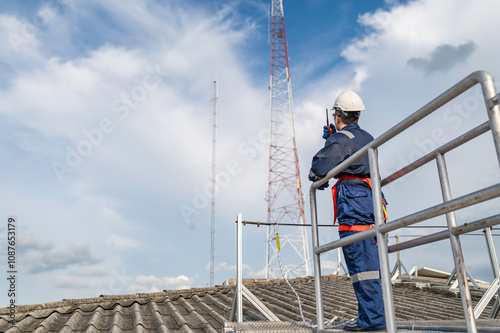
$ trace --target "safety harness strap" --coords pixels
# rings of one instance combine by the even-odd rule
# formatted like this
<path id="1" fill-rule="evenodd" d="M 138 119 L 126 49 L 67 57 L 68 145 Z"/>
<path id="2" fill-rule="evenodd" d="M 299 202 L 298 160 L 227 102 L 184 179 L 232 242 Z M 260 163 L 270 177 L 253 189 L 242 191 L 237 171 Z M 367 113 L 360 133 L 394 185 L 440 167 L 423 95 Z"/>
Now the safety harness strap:
<path id="1" fill-rule="evenodd" d="M 372 186 L 371 178 L 366 178 L 355 176 L 349 175 L 345 175 L 343 176 L 338 178 L 337 182 L 336 183 L 332 188 L 332 194 L 334 210 L 334 224 L 335 224 L 337 217 L 337 201 L 336 196 L 337 190 L 337 186 L 340 181 L 348 179 L 358 179 L 363 181 L 367 183 L 370 187 L 371 190 Z M 382 199 L 384 218 L 385 221 L 387 217 L 386 207 L 385 209 L 385 207 L 387 203 L 383 200 Z"/>
<path id="2" fill-rule="evenodd" d="M 359 232 L 367 230 L 375 227 L 374 223 L 369 225 L 339 225 L 338 231 L 354 231 Z"/>
<path id="3" fill-rule="evenodd" d="M 337 201 L 336 196 L 337 190 L 337 186 L 340 181 L 348 179 L 358 179 L 367 182 L 371 189 L 371 179 L 369 178 L 364 178 L 356 176 L 345 175 L 343 176 L 338 178 L 337 182 L 336 183 L 332 188 L 332 192 L 334 211 L 334 224 L 335 224 L 337 217 Z"/>

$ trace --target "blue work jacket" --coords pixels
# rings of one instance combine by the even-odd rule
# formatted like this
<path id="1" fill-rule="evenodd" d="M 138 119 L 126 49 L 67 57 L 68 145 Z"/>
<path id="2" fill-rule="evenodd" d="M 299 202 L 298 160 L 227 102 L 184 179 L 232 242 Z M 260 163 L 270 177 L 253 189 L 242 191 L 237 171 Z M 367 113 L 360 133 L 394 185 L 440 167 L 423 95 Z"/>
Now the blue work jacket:
<path id="1" fill-rule="evenodd" d="M 351 139 L 348 135 L 337 132 L 333 134 L 327 139 L 323 148 L 313 157 L 311 171 L 315 175 L 320 179 L 326 176 L 328 172 L 351 156 L 364 146 L 373 140 L 373 137 L 367 132 L 361 129 L 358 124 L 348 124 L 341 130 L 350 132 L 354 137 Z M 368 156 L 365 156 L 338 174 L 335 178 L 345 175 L 351 175 L 358 176 L 363 178 L 370 177 L 370 172 Z"/>
<path id="2" fill-rule="evenodd" d="M 313 158 L 310 173 L 310 180 L 314 181 L 323 178 L 328 172 L 351 156 L 374 139 L 369 133 L 360 128 L 358 124 L 349 124 L 344 127 L 341 132 L 337 132 L 333 134 L 326 140 L 325 145 Z M 364 181 L 359 179 L 348 179 L 338 182 L 336 192 L 337 218 L 339 224 L 352 225 L 366 225 L 374 223 L 373 202 L 371 190 L 370 186 Z M 359 160 L 340 172 L 335 178 L 346 176 L 353 176 L 363 178 L 370 178 L 370 170 L 368 156 L 366 155 Z"/>

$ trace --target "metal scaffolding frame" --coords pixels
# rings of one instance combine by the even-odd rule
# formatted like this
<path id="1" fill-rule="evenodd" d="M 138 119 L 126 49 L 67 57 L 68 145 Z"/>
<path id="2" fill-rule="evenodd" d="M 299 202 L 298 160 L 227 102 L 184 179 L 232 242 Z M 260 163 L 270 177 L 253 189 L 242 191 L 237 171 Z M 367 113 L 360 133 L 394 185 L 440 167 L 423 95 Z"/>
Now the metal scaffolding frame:
<path id="1" fill-rule="evenodd" d="M 500 214 L 462 225 L 457 226 L 454 211 L 500 196 L 500 183 L 454 199 L 452 199 L 444 154 L 490 129 L 491 131 L 498 161 L 500 165 L 500 108 L 499 103 L 500 95 L 496 92 L 493 77 L 485 71 L 477 71 L 468 76 L 380 136 L 333 169 L 322 179 L 312 184 L 310 190 L 311 217 L 316 301 L 317 323 L 319 330 L 324 329 L 323 318 L 323 303 L 321 291 L 321 275 L 320 254 L 355 242 L 373 237 L 377 238 L 380 264 L 382 288 L 386 318 L 387 331 L 393 333 L 397 331 L 390 272 L 388 253 L 406 249 L 443 239 L 449 238 L 454 260 L 467 330 L 469 332 L 477 332 L 476 324 L 459 236 L 462 234 L 481 229 L 489 230 L 491 226 L 500 224 Z M 381 181 L 378 165 L 377 148 L 472 87 L 478 83 L 481 85 L 489 122 L 482 125 L 446 144 L 398 171 Z M 373 202 L 376 227 L 320 246 L 319 241 L 316 196 L 316 189 L 367 154 L 369 158 L 373 195 Z M 405 175 L 432 160 L 436 159 L 443 199 L 443 203 L 386 223 L 383 217 L 381 187 Z M 386 233 L 445 214 L 449 230 L 440 232 L 388 247 Z M 489 301 L 498 291 L 500 272 L 493 247 L 489 245 L 490 257 L 495 277 Z M 498 312 L 498 302 L 496 306 Z"/>
<path id="2" fill-rule="evenodd" d="M 243 285 L 242 278 L 242 268 L 243 264 L 242 255 L 242 214 L 237 214 L 237 247 L 236 251 L 237 255 L 237 277 L 233 301 L 229 318 L 229 322 L 236 322 L 243 323 L 243 296 L 270 321 L 275 322 L 280 322 L 281 320 L 260 300 L 254 295 Z"/>

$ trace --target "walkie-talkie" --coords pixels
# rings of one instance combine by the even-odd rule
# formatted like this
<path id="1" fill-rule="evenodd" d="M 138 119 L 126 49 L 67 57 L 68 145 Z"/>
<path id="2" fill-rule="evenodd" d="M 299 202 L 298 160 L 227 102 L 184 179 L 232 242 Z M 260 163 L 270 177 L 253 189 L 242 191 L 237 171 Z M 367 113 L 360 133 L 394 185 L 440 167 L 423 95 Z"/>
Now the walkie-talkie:
<path id="1" fill-rule="evenodd" d="M 329 137 L 334 133 L 335 133 L 335 128 L 332 128 L 330 125 L 329 121 L 328 108 L 326 108 L 326 125 L 325 132 L 323 136 L 323 137 L 325 140 Z M 328 130 L 328 134 L 327 135 L 326 130 Z"/>

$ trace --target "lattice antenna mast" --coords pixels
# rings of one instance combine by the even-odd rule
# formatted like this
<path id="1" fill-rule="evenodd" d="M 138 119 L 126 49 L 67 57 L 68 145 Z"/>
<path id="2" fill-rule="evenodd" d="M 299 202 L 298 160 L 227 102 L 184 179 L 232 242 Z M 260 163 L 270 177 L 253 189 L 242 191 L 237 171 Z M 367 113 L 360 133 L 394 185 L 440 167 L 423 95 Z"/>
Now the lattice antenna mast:
<path id="1" fill-rule="evenodd" d="M 267 198 L 268 202 L 268 222 L 276 225 L 267 227 L 267 240 L 266 278 L 276 277 L 280 275 L 276 260 L 277 252 L 274 239 L 277 228 L 276 224 L 281 222 L 294 223 L 301 225 L 305 224 L 304 211 L 304 198 L 301 185 L 298 156 L 295 139 L 294 121 L 292 95 L 288 56 L 282 0 L 272 0 L 270 23 L 271 61 L 270 94 L 271 121 L 270 132 L 269 174 Z M 288 243 L 286 258 L 295 262 L 284 266 L 287 277 L 310 275 L 310 269 L 307 236 L 305 227 L 295 227 L 293 232 L 279 235 L 283 252 Z"/>
<path id="2" fill-rule="evenodd" d="M 212 136 L 212 177 L 211 200 L 211 250 L 210 273 L 210 286 L 214 286 L 215 274 L 215 251 L 216 229 L 216 209 L 215 200 L 218 183 L 217 161 L 216 156 L 216 142 L 218 126 L 218 87 L 217 80 L 211 82 L 211 114 Z"/>

